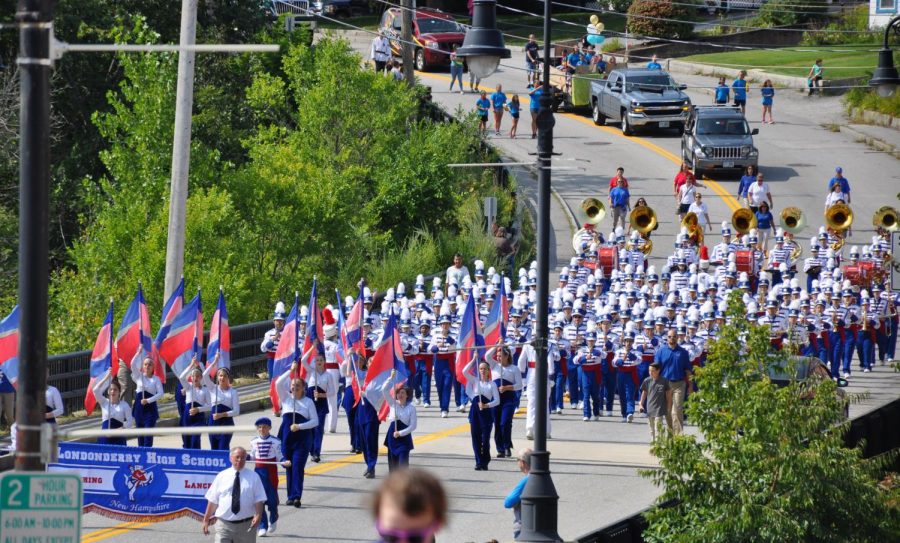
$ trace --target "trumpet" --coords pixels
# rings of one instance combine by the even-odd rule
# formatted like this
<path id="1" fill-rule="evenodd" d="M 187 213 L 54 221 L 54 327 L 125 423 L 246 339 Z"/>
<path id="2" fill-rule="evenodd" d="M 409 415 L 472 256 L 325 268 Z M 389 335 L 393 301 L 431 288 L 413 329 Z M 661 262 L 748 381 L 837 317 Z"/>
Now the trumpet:
<path id="1" fill-rule="evenodd" d="M 797 234 L 805 228 L 806 224 L 806 218 L 802 211 L 799 207 L 792 206 L 786 208 L 781 212 L 780 216 L 782 227 L 785 231 L 793 234 Z"/>
<path id="2" fill-rule="evenodd" d="M 872 221 L 875 227 L 891 232 L 900 230 L 900 212 L 896 209 L 890 206 L 883 206 L 874 213 Z"/>
<path id="3" fill-rule="evenodd" d="M 752 211 L 746 208 L 742 208 L 735 211 L 732 216 L 732 225 L 736 231 L 743 235 L 753 229 L 757 228 L 757 219 L 755 215 Z"/>

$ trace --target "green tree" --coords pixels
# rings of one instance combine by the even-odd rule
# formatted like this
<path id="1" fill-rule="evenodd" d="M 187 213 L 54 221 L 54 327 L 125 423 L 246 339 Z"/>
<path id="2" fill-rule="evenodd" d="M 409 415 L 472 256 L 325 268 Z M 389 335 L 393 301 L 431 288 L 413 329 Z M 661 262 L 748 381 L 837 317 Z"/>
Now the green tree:
<path id="1" fill-rule="evenodd" d="M 812 379 L 793 382 L 781 388 L 769 381 L 770 369 L 790 367 L 778 353 L 770 350 L 767 327 L 748 326 L 745 307 L 737 293 L 732 294 L 727 312 L 731 323 L 718 332 L 705 367 L 697 370 L 695 378 L 699 391 L 691 395 L 687 408 L 688 418 L 696 424 L 702 437 L 684 435 L 658 441 L 651 450 L 659 458 L 660 468 L 642 473 L 664 489 L 658 503 L 675 500 L 674 506 L 657 508 L 648 514 L 649 527 L 644 535 L 646 541 L 763 542 L 807 541 L 872 542 L 896 540 L 900 532 L 900 508 L 888 505 L 887 494 L 876 486 L 881 462 L 861 459 L 861 448 L 849 449 L 842 445 L 846 425 L 842 420 L 843 400 L 838 397 L 833 380 Z"/>
<path id="2" fill-rule="evenodd" d="M 673 2 L 669 0 L 634 0 L 628 8 L 627 28 L 629 32 L 640 36 L 684 39 L 691 37 L 693 33 L 693 24 L 689 22 L 692 14 L 691 8 L 685 6 L 681 3 Z"/>
<path id="3" fill-rule="evenodd" d="M 824 0 L 771 0 L 763 4 L 756 19 L 758 23 L 768 26 L 788 26 L 801 24 L 817 18 L 826 13 L 828 6 Z"/>

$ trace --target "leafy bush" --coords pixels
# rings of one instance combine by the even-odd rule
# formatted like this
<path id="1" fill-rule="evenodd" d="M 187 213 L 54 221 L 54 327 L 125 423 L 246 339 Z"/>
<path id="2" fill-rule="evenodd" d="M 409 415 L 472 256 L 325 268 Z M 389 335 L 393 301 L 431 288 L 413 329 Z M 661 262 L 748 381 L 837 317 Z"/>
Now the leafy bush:
<path id="1" fill-rule="evenodd" d="M 825 13 L 828 6 L 824 0 L 770 0 L 762 5 L 756 18 L 757 23 L 762 26 L 776 26 L 797 25 L 814 19 Z"/>
<path id="2" fill-rule="evenodd" d="M 860 5 L 842 13 L 838 20 L 830 23 L 823 28 L 814 32 L 804 32 L 801 44 L 810 46 L 821 45 L 862 44 L 878 44 L 881 32 L 870 32 L 868 26 L 868 5 Z M 843 32 L 845 30 L 854 32 Z"/>
<path id="3" fill-rule="evenodd" d="M 608 8 L 613 11 L 620 13 L 626 13 L 630 7 L 634 0 L 608 0 Z"/>
<path id="4" fill-rule="evenodd" d="M 874 111 L 896 117 L 900 117 L 900 93 L 896 93 L 892 96 L 888 98 L 883 98 L 877 95 L 873 89 L 865 88 L 853 88 L 844 96 L 845 104 L 850 108 L 859 108 L 867 110 Z"/>
<path id="5" fill-rule="evenodd" d="M 635 0 L 628 9 L 628 18 L 627 27 L 629 32 L 640 36 L 683 39 L 691 37 L 693 33 L 693 25 L 689 22 L 677 22 L 681 21 L 690 21 L 692 11 L 681 3 L 674 3 L 669 0 Z"/>
<path id="6" fill-rule="evenodd" d="M 621 50 L 623 48 L 621 42 L 618 38 L 612 38 L 604 41 L 601 47 L 601 52 L 613 52 Z"/>

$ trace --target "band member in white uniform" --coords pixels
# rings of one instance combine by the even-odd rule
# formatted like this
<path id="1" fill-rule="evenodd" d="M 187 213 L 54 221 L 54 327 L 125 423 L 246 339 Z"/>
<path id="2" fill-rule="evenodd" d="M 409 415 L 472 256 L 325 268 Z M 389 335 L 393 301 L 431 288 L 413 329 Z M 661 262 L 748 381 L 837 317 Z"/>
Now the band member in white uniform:
<path id="1" fill-rule="evenodd" d="M 102 429 L 130 428 L 134 426 L 131 408 L 128 403 L 121 399 L 122 387 L 119 379 L 111 379 L 111 371 L 108 370 L 96 380 L 92 390 L 96 399 L 102 410 Z M 127 443 L 125 438 L 111 437 L 101 437 L 97 439 L 98 444 L 116 445 L 125 446 Z M 109 393 L 108 399 L 104 394 L 108 389 Z"/>
<path id="2" fill-rule="evenodd" d="M 154 363 L 151 357 L 146 357 L 141 361 L 141 357 L 135 356 L 131 363 L 131 378 L 136 383 L 136 388 L 132 414 L 138 428 L 154 428 L 159 417 L 157 401 L 162 398 L 164 391 L 161 381 L 154 373 Z M 138 447 L 153 447 L 153 436 L 139 436 L 138 441 Z"/>

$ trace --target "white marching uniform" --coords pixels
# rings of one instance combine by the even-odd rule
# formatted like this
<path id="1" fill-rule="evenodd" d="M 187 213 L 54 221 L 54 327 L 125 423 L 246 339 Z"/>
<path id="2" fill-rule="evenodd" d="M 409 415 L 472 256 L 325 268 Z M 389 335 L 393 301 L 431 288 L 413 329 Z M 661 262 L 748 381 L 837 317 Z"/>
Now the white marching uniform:
<path id="1" fill-rule="evenodd" d="M 336 342 L 326 339 L 323 343 L 325 351 L 326 367 L 326 371 L 331 377 L 332 382 L 334 386 L 335 393 L 327 396 L 329 411 L 326 417 L 326 427 L 329 433 L 336 433 L 339 412 L 338 407 L 338 398 L 337 391 L 340 385 L 340 380 L 341 376 L 340 372 L 338 356 L 338 346 Z"/>
<path id="2" fill-rule="evenodd" d="M 523 346 L 518 361 L 518 365 L 520 372 L 526 374 L 527 400 L 526 422 L 525 429 L 527 438 L 532 436 L 535 421 L 536 407 L 536 374 L 535 368 L 537 353 L 533 346 L 529 344 Z M 548 348 L 548 365 L 547 404 L 549 410 L 549 401 L 552 390 L 551 387 L 555 371 L 553 362 L 559 361 L 559 351 L 555 349 L 555 354 Z M 547 418 L 547 430 L 548 438 L 551 434 L 551 423 L 549 415 Z"/>

